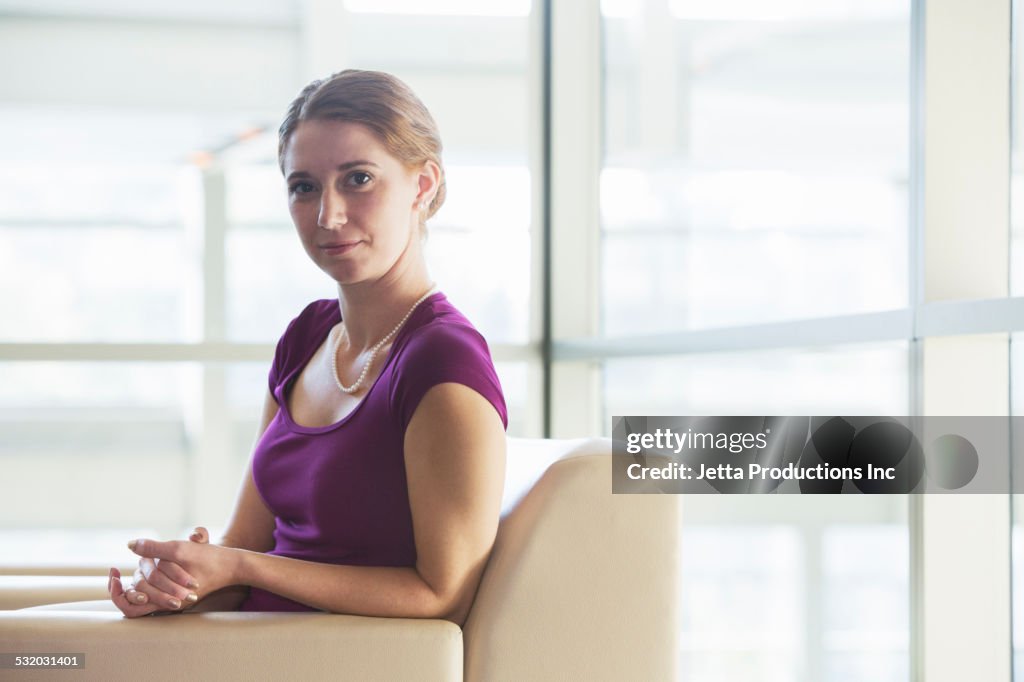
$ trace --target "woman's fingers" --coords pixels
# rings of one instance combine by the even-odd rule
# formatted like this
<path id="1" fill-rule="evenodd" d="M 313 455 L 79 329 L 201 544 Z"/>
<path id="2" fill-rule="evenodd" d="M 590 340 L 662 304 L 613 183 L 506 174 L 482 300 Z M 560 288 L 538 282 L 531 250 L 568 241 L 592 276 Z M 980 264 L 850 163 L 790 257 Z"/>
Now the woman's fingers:
<path id="1" fill-rule="evenodd" d="M 117 605 L 121 601 L 137 610 L 144 607 L 152 611 L 161 608 L 177 610 L 198 602 L 198 582 L 172 559 L 176 559 L 176 544 L 172 542 L 162 542 L 146 539 L 138 539 L 127 543 L 130 549 L 140 556 L 139 567 L 135 572 L 133 588 L 124 591 L 119 581 L 116 590 L 111 583 L 110 592 Z M 193 543 L 208 544 L 210 535 L 205 527 L 200 526 L 195 528 L 189 539 Z"/>
<path id="2" fill-rule="evenodd" d="M 185 543 L 178 541 L 159 541 L 141 538 L 128 542 L 128 548 L 140 557 L 146 557 L 156 559 L 165 559 L 173 561 L 179 560 L 180 546 Z"/>
<path id="3" fill-rule="evenodd" d="M 134 574 L 135 581 L 148 580 L 150 576 L 156 569 L 156 563 L 153 559 L 146 557 L 139 558 L 138 566 Z"/>
<path id="4" fill-rule="evenodd" d="M 155 560 L 144 557 L 139 560 L 139 568 L 136 572 L 136 580 L 140 579 L 139 575 L 141 571 L 141 577 L 153 586 L 170 594 L 175 594 L 180 598 L 187 598 L 187 592 L 175 589 L 167 582 L 167 578 L 178 587 L 193 591 L 198 589 L 198 584 L 192 576 L 177 564 L 166 560 Z"/>
<path id="5" fill-rule="evenodd" d="M 192 605 L 198 601 L 197 588 L 188 586 L 187 583 L 197 584 L 192 577 L 174 564 L 167 562 L 160 562 L 158 569 L 152 572 L 147 582 L 147 586 L 150 590 L 150 600 L 154 599 L 153 591 L 158 591 L 161 595 L 162 603 L 167 603 L 175 609 Z M 164 563 L 168 563 L 167 569 L 177 568 L 186 584 L 184 585 L 170 578 L 165 572 Z"/>
<path id="6" fill-rule="evenodd" d="M 108 575 L 108 590 L 112 601 L 125 616 L 131 618 L 149 615 L 159 608 L 151 604 L 136 605 L 129 602 L 120 580 L 120 573 L 116 568 L 112 568 Z"/>
<path id="7" fill-rule="evenodd" d="M 167 581 L 167 583 L 157 586 L 152 582 L 144 579 L 136 582 L 134 588 L 137 592 L 145 594 L 147 598 L 145 602 L 137 602 L 143 604 L 151 604 L 163 609 L 178 610 L 195 602 L 196 598 L 188 599 L 190 591 Z M 161 575 L 158 571 L 153 574 L 155 580 Z"/>
<path id="8" fill-rule="evenodd" d="M 184 604 L 194 603 L 196 599 L 188 599 L 189 591 L 179 585 L 175 585 L 166 580 L 160 570 L 156 570 L 152 573 L 153 579 L 147 581 L 142 575 L 140 570 L 135 572 L 135 585 L 134 590 L 129 590 L 128 599 L 137 604 L 153 604 L 161 608 L 166 608 L 177 611 Z M 131 591 L 145 596 L 144 600 L 140 601 L 132 599 Z"/>
<path id="9" fill-rule="evenodd" d="M 187 572 L 176 563 L 168 561 L 160 561 L 157 568 L 149 578 L 150 582 L 155 586 L 163 590 L 164 578 L 181 587 L 187 588 L 193 592 L 199 589 L 197 581 Z"/>
<path id="10" fill-rule="evenodd" d="M 144 580 L 144 576 L 138 568 L 133 575 L 132 585 L 129 588 L 125 590 L 125 596 L 129 603 L 136 604 L 145 604 L 149 602 L 148 595 L 144 592 L 136 589 L 137 584 Z"/>

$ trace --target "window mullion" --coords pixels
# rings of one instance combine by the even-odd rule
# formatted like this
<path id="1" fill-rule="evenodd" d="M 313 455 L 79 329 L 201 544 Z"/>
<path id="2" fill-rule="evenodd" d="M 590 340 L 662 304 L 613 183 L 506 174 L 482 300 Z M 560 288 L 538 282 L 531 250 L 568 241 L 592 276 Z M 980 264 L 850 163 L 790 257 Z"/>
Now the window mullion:
<path id="1" fill-rule="evenodd" d="M 1009 206 L 1010 2 L 963 3 L 956 0 L 931 0 L 924 18 L 924 195 L 922 303 L 926 306 L 951 300 L 1006 298 Z M 916 526 L 919 633 L 918 677 L 929 682 L 975 679 L 1009 681 L 1011 674 L 1009 495 L 927 495 L 919 502 L 921 523 Z M 1007 415 L 1009 378 L 1005 332 L 922 338 L 921 408 L 924 415 Z"/>
<path id="2" fill-rule="evenodd" d="M 599 294 L 601 290 L 599 249 L 601 240 L 598 191 L 601 162 L 602 59 L 600 3 L 551 0 L 551 100 L 550 125 L 551 261 L 551 302 L 552 338 L 593 337 L 598 334 Z M 552 368 L 551 409 L 551 435 L 559 438 L 601 433 L 600 374 L 597 363 L 585 360 L 578 362 L 555 362 Z"/>

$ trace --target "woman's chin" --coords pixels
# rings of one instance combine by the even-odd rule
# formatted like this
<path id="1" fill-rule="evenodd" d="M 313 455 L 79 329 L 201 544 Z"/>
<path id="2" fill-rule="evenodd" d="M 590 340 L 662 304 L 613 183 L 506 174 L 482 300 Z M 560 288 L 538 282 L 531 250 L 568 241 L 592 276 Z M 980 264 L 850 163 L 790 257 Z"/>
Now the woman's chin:
<path id="1" fill-rule="evenodd" d="M 335 262 L 327 264 L 320 263 L 320 268 L 323 272 L 340 285 L 345 285 L 356 284 L 367 279 L 368 275 L 363 268 L 354 267 L 354 264 L 340 264 Z"/>

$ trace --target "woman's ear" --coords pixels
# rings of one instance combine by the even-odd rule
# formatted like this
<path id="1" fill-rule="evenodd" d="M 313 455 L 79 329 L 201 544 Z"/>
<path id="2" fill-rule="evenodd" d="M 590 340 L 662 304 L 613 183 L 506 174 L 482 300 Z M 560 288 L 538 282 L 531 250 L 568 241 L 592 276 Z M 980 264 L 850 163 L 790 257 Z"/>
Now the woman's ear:
<path id="1" fill-rule="evenodd" d="M 427 208 L 437 194 L 439 188 L 441 177 L 441 170 L 438 164 L 432 160 L 428 160 L 423 163 L 418 172 L 418 193 L 416 199 L 416 204 L 423 204 L 424 208 Z"/>

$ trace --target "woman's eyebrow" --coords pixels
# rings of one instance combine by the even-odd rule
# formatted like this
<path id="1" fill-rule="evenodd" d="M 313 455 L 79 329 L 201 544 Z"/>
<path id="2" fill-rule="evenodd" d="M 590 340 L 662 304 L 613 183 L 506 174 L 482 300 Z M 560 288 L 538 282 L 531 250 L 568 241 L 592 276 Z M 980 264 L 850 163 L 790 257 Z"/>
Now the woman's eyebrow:
<path id="1" fill-rule="evenodd" d="M 377 164 L 368 160 L 355 160 L 348 162 L 344 163 L 337 166 L 337 170 L 346 170 L 353 167 L 362 165 L 365 166 L 372 166 L 377 168 L 381 167 Z"/>
<path id="2" fill-rule="evenodd" d="M 340 164 L 336 167 L 336 170 L 341 171 L 347 170 L 353 167 L 360 166 L 372 166 L 376 168 L 380 168 L 380 166 L 372 161 L 359 159 Z M 294 178 L 301 177 L 311 177 L 309 173 L 305 171 L 294 171 L 287 176 L 286 180 L 290 181 Z"/>

